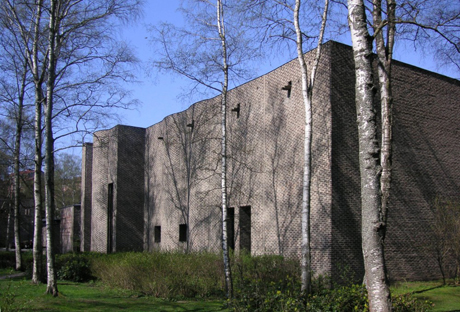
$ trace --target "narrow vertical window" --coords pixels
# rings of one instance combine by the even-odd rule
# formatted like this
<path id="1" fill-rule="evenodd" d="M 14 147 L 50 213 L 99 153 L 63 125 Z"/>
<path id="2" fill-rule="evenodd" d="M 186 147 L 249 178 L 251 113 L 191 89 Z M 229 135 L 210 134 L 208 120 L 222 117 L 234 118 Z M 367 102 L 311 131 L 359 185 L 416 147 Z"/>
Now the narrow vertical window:
<path id="1" fill-rule="evenodd" d="M 156 243 L 160 243 L 161 241 L 161 226 L 155 226 L 154 229 L 154 242 Z"/>
<path id="2" fill-rule="evenodd" d="M 109 183 L 111 184 L 108 184 L 108 192 L 107 213 L 107 251 L 108 253 L 112 252 L 113 248 L 112 244 L 113 238 L 113 196 L 114 198 L 113 189 L 113 183 Z"/>
<path id="3" fill-rule="evenodd" d="M 186 242 L 187 240 L 187 224 L 180 224 L 179 227 L 179 242 Z"/>
<path id="4" fill-rule="evenodd" d="M 240 248 L 241 250 L 245 250 L 249 253 L 251 253 L 251 208 L 250 206 L 246 206 L 244 207 L 240 207 L 240 216 L 239 220 L 240 230 Z"/>
<path id="5" fill-rule="evenodd" d="M 235 234 L 234 223 L 235 225 L 234 218 L 234 208 L 228 208 L 227 211 L 227 244 L 229 249 L 235 249 Z"/>

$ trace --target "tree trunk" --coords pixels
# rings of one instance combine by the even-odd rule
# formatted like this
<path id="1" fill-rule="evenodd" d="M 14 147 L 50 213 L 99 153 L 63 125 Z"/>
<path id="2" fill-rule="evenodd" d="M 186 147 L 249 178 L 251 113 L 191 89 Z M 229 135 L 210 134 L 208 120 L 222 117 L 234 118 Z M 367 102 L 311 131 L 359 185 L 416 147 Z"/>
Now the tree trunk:
<path id="1" fill-rule="evenodd" d="M 54 208 L 54 141 L 52 129 L 53 98 L 56 73 L 56 46 L 59 22 L 57 17 L 59 10 L 58 11 L 59 0 L 50 0 L 50 15 L 48 45 L 49 57 L 48 66 L 47 93 L 45 111 L 45 198 L 46 220 L 47 262 L 47 288 L 46 293 L 56 296 L 58 295 L 55 267 L 54 254 L 54 239 L 53 234 Z"/>
<path id="2" fill-rule="evenodd" d="M 6 251 L 9 251 L 10 249 L 10 240 L 11 232 L 10 230 L 12 222 L 13 214 L 13 207 L 11 204 L 11 197 L 10 195 L 7 203 L 8 205 L 7 225 L 6 238 Z"/>
<path id="3" fill-rule="evenodd" d="M 302 79 L 302 95 L 304 103 L 305 117 L 304 142 L 304 160 L 303 183 L 302 218 L 302 240 L 301 277 L 301 291 L 307 294 L 311 293 L 312 272 L 311 263 L 311 249 L 310 220 L 311 204 L 310 206 L 311 192 L 310 188 L 311 182 L 311 161 L 312 139 L 312 106 L 313 90 L 316 74 L 316 70 L 318 66 L 321 55 L 321 46 L 326 23 L 329 0 L 325 0 L 325 5 L 323 13 L 321 26 L 318 39 L 317 51 L 311 72 L 310 81 L 308 79 L 308 72 L 306 63 L 304 58 L 302 33 L 299 21 L 299 13 L 301 4 L 301 0 L 296 0 L 294 11 L 294 24 L 296 32 L 296 42 L 297 54 L 300 66 Z"/>
<path id="4" fill-rule="evenodd" d="M 18 271 L 22 269 L 22 259 L 20 241 L 20 172 L 20 149 L 22 133 L 23 123 L 23 105 L 26 82 L 27 63 L 24 59 L 23 73 L 20 90 L 19 89 L 18 109 L 16 119 L 16 134 L 15 132 L 14 159 L 14 232 L 15 248 L 16 270 Z"/>
<path id="5" fill-rule="evenodd" d="M 305 117 L 304 140 L 304 160 L 303 183 L 302 217 L 301 269 L 301 291 L 309 295 L 311 292 L 311 277 L 312 273 L 311 268 L 310 224 L 310 195 L 311 173 L 311 162 L 312 116 L 311 93 L 309 93 L 307 66 L 304 58 L 302 34 L 299 23 L 299 11 L 301 4 L 301 0 L 296 0 L 294 12 L 294 22 L 297 38 L 296 42 L 297 54 L 300 65 L 302 80 L 302 94 L 304 103 Z"/>
<path id="6" fill-rule="evenodd" d="M 378 74 L 380 93 L 382 128 L 381 141 L 380 164 L 382 172 L 380 180 L 381 202 L 381 219 L 383 223 L 383 238 L 385 238 L 388 206 L 391 182 L 391 167 L 392 145 L 392 101 L 391 78 L 391 69 L 395 30 L 395 8 L 396 4 L 394 0 L 387 0 L 387 17 L 388 21 L 387 32 L 387 41 L 386 45 L 383 33 L 383 29 L 379 28 L 382 23 L 382 0 L 373 0 L 373 15 L 374 35 L 376 42 L 376 47 L 378 59 Z"/>
<path id="7" fill-rule="evenodd" d="M 43 277 L 42 266 L 42 258 L 43 253 L 42 248 L 42 130 L 42 114 L 43 94 L 42 85 L 43 81 L 38 72 L 38 41 L 40 33 L 39 24 L 40 26 L 42 7 L 42 0 L 39 0 L 36 5 L 36 11 L 37 9 L 34 31 L 33 49 L 32 54 L 32 70 L 35 88 L 35 125 L 34 134 L 35 138 L 34 173 L 34 223 L 33 246 L 33 260 L 32 283 L 37 284 L 42 281 Z"/>
<path id="8" fill-rule="evenodd" d="M 225 30 L 223 5 L 221 0 L 217 0 L 217 17 L 218 31 L 222 46 L 223 67 L 224 79 L 221 96 L 221 127 L 222 131 L 221 146 L 221 186 L 222 208 L 222 244 L 224 268 L 226 284 L 227 298 L 230 299 L 233 297 L 233 287 L 230 263 L 228 247 L 227 224 L 227 176 L 226 178 L 227 170 L 226 161 L 227 157 L 226 148 L 226 118 L 227 102 L 228 75 L 227 52 Z"/>
<path id="9" fill-rule="evenodd" d="M 371 38 L 367 30 L 366 22 L 365 7 L 362 0 L 348 0 L 349 22 L 353 46 L 353 52 L 355 64 L 356 84 L 355 88 L 359 143 L 359 158 L 361 181 L 362 240 L 362 245 L 365 269 L 366 286 L 368 291 L 369 305 L 370 311 L 392 311 L 390 293 L 386 277 L 382 239 L 383 231 L 380 209 L 379 179 L 380 171 L 378 164 L 379 149 L 377 141 L 377 130 L 375 110 L 373 106 L 373 96 L 374 90 L 372 74 L 372 53 Z"/>
<path id="10" fill-rule="evenodd" d="M 42 107 L 42 99 L 41 95 L 42 93 L 41 86 L 36 88 L 35 119 L 35 152 L 34 161 L 35 165 L 34 174 L 34 209 L 35 213 L 34 218 L 33 251 L 33 260 L 32 283 L 37 284 L 42 280 L 42 258 L 43 253 L 42 248 L 42 170 L 42 157 L 41 152 L 42 142 L 41 121 L 42 115 L 41 111 Z"/>

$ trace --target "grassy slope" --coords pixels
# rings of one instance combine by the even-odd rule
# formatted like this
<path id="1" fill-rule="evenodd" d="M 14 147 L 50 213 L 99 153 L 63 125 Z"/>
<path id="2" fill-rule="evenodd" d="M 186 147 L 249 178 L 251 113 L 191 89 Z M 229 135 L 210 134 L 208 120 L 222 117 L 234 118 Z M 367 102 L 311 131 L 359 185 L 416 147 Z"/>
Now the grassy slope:
<path id="1" fill-rule="evenodd" d="M 0 306 L 3 305 L 4 296 L 9 286 L 9 293 L 15 294 L 13 308 L 28 311 L 112 311 L 129 309 L 131 311 L 229 311 L 223 308 L 223 301 L 167 301 L 150 297 L 143 297 L 134 292 L 109 289 L 98 283 L 82 283 L 60 282 L 58 286 L 60 293 L 59 298 L 53 298 L 44 294 L 46 285 L 33 286 L 28 280 L 18 278 L 12 281 L 6 280 L 0 280 Z M 401 283 L 391 288 L 394 295 L 412 292 L 420 299 L 432 301 L 435 305 L 433 311 L 460 311 L 460 287 L 442 286 L 436 282 L 414 282 L 410 283 Z"/>
<path id="2" fill-rule="evenodd" d="M 460 311 L 460 286 L 453 286 L 449 285 L 443 286 L 438 282 L 434 281 L 428 282 L 410 282 L 400 283 L 391 289 L 393 296 L 410 292 L 414 293 L 414 296 L 422 300 L 428 300 L 434 303 L 433 311 Z"/>
<path id="3" fill-rule="evenodd" d="M 223 301 L 179 301 L 175 302 L 162 300 L 149 297 L 141 297 L 129 291 L 118 291 L 106 288 L 96 283 L 83 283 L 61 282 L 57 285 L 60 292 L 59 297 L 55 298 L 44 294 L 47 285 L 34 286 L 30 284 L 30 281 L 22 280 L 15 280 L 11 282 L 4 280 L 0 280 L 0 305 L 3 305 L 2 298 L 10 284 L 10 293 L 14 293 L 15 295 L 13 308 L 28 311 L 114 311 L 118 310 L 143 311 L 228 311 L 223 306 Z"/>

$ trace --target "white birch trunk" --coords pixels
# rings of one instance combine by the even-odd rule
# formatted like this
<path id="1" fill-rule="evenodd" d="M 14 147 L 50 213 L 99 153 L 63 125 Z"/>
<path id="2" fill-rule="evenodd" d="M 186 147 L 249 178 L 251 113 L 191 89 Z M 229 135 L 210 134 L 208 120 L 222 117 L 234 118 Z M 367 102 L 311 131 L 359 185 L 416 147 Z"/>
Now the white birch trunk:
<path id="1" fill-rule="evenodd" d="M 362 238 L 362 245 L 365 269 L 366 286 L 368 291 L 369 305 L 370 311 L 392 311 L 390 293 L 386 277 L 382 238 L 382 225 L 380 215 L 380 206 L 379 179 L 380 171 L 378 163 L 379 150 L 377 140 L 377 129 L 375 112 L 373 105 L 372 52 L 371 39 L 367 30 L 365 8 L 362 0 L 348 0 L 349 20 L 355 65 L 356 83 L 355 90 L 358 125 L 359 147 L 359 158 L 361 181 Z"/>
<path id="2" fill-rule="evenodd" d="M 311 207 L 310 203 L 311 193 L 310 187 L 311 183 L 311 160 L 312 138 L 312 100 L 314 83 L 317 69 L 321 55 L 321 45 L 327 19 L 327 15 L 329 0 L 325 0 L 325 7 L 323 13 L 321 27 L 319 34 L 317 51 L 311 72 L 310 81 L 308 79 L 308 69 L 304 58 L 302 33 L 299 21 L 299 12 L 301 4 L 301 0 L 296 0 L 294 11 L 294 24 L 296 32 L 296 42 L 297 54 L 300 66 L 302 79 L 302 95 L 304 103 L 305 117 L 304 142 L 304 160 L 303 183 L 302 218 L 301 277 L 301 291 L 307 294 L 311 293 L 312 268 L 311 267 L 311 247 L 310 224 L 310 217 Z"/>
<path id="3" fill-rule="evenodd" d="M 24 59 L 23 73 L 20 90 L 19 89 L 18 109 L 16 119 L 16 131 L 15 135 L 14 156 L 14 230 L 15 250 L 16 270 L 18 271 L 22 269 L 22 259 L 20 241 L 20 171 L 20 160 L 21 142 L 23 123 L 23 116 L 24 98 L 26 83 L 27 62 Z"/>
<path id="4" fill-rule="evenodd" d="M 226 43 L 223 5 L 221 0 L 217 0 L 217 20 L 219 36 L 221 41 L 222 47 L 224 81 L 223 83 L 221 97 L 221 127 L 222 131 L 221 146 L 221 185 L 222 207 L 222 244 L 224 267 L 226 286 L 227 298 L 230 299 L 233 297 L 233 287 L 229 257 L 228 247 L 227 224 L 227 178 L 226 176 L 227 172 L 226 157 L 227 159 L 226 146 L 226 121 L 228 78 L 227 50 Z"/>
<path id="5" fill-rule="evenodd" d="M 395 26 L 395 8 L 396 4 L 394 0 L 387 0 L 387 18 L 388 22 L 386 38 L 387 42 L 385 44 L 385 38 L 381 27 L 382 23 L 382 0 L 373 0 L 373 16 L 374 34 L 378 59 L 378 74 L 380 93 L 382 129 L 381 140 L 380 165 L 382 169 L 380 180 L 381 202 L 381 219 L 383 223 L 383 237 L 385 237 L 386 231 L 386 225 L 391 183 L 391 167 L 392 145 L 392 101 L 391 78 L 391 69 L 394 44 Z"/>
<path id="6" fill-rule="evenodd" d="M 42 118 L 43 88 L 42 90 L 43 78 L 39 77 L 38 62 L 38 41 L 40 34 L 40 25 L 42 10 L 42 6 L 43 0 L 39 0 L 36 4 L 36 15 L 34 31 L 34 35 L 31 60 L 32 62 L 32 71 L 35 88 L 35 126 L 34 133 L 35 138 L 34 173 L 34 223 L 33 246 L 33 258 L 32 283 L 37 284 L 42 280 L 42 253 L 42 170 Z"/>
<path id="7" fill-rule="evenodd" d="M 58 295 L 55 267 L 54 254 L 54 236 L 53 238 L 54 206 L 54 141 L 52 129 L 52 122 L 53 102 L 54 88 L 56 72 L 56 45 L 58 30 L 58 12 L 59 0 L 50 0 L 50 15 L 48 45 L 49 56 L 48 67 L 47 92 L 45 111 L 45 198 L 46 220 L 47 264 L 47 288 L 46 293 L 56 296 Z"/>

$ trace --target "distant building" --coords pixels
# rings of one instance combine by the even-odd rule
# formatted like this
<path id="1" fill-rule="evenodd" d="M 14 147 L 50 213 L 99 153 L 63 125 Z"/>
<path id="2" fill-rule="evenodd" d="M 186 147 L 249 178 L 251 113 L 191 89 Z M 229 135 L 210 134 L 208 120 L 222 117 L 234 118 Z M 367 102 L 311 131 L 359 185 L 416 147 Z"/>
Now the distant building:
<path id="1" fill-rule="evenodd" d="M 146 129 L 121 125 L 94 134 L 94 140 L 83 148 L 82 183 L 82 249 L 101 252 L 174 250 L 219 251 L 221 247 L 220 172 L 220 97 L 215 97 L 192 105 L 185 111 L 168 116 L 162 121 Z M 296 256 L 300 255 L 304 108 L 301 93 L 301 75 L 296 59 L 266 74 L 231 90 L 228 96 L 228 149 L 229 245 L 237 252 L 245 248 L 254 255 L 269 254 Z M 440 278 L 440 272 L 431 247 L 433 239 L 430 227 L 433 219 L 432 205 L 437 196 L 460 200 L 460 81 L 395 61 L 393 67 L 394 117 L 394 140 L 393 173 L 385 254 L 390 278 L 394 280 Z M 360 185 L 358 159 L 358 139 L 356 121 L 354 64 L 351 47 L 335 42 L 324 44 L 314 92 L 311 208 L 312 260 L 315 273 L 329 275 L 336 280 L 347 266 L 359 280 L 364 274 L 361 246 L 360 223 Z M 311 65 L 315 52 L 306 53 L 307 64 Z"/>
<path id="2" fill-rule="evenodd" d="M 20 240 L 23 248 L 30 248 L 33 237 L 34 204 L 33 193 L 33 189 L 34 171 L 30 169 L 20 172 L 20 203 L 19 207 L 20 225 Z M 14 203 L 14 179 L 12 174 L 8 176 L 9 180 L 7 183 L 7 197 L 0 200 L 1 209 L 0 216 L 0 246 L 6 246 L 7 230 L 10 230 L 9 239 L 9 246 L 14 248 L 14 232 L 13 221 L 14 215 L 12 210 Z M 8 228 L 8 211 L 11 211 L 10 217 L 12 218 Z"/>

